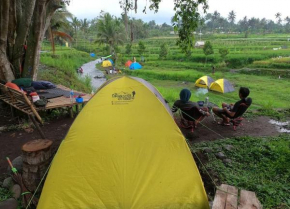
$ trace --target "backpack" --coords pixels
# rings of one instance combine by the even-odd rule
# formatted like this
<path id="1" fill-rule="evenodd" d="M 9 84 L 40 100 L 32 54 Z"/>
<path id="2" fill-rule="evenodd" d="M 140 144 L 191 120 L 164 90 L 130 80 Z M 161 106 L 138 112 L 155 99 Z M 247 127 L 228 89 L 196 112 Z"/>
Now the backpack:
<path id="1" fill-rule="evenodd" d="M 34 105 L 37 107 L 45 107 L 48 102 L 48 101 L 45 97 L 41 96 L 40 95 L 40 99 L 34 102 Z"/>

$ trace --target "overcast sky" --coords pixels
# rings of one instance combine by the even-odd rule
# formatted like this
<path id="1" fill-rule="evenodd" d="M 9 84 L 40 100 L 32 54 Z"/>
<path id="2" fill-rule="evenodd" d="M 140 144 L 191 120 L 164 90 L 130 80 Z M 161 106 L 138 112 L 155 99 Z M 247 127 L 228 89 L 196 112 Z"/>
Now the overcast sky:
<path id="1" fill-rule="evenodd" d="M 275 19 L 275 14 L 278 12 L 281 12 L 283 21 L 286 16 L 290 16 L 290 0 L 208 0 L 209 6 L 208 13 L 213 13 L 216 9 L 223 17 L 227 17 L 229 12 L 233 9 L 237 15 L 237 20 L 242 19 L 244 16 L 260 18 Z M 68 10 L 78 18 L 84 19 L 82 18 L 92 19 L 98 16 L 101 10 L 108 12 L 116 16 L 120 16 L 122 12 L 119 5 L 119 0 L 72 0 L 68 8 Z M 159 11 L 158 13 L 154 14 L 154 12 L 147 11 L 147 14 L 143 14 L 142 11 L 146 3 L 146 0 L 138 0 L 138 5 L 139 9 L 136 15 L 135 12 L 129 12 L 129 16 L 135 18 L 141 18 L 142 20 L 147 22 L 151 20 L 155 20 L 157 24 L 161 24 L 165 22 L 169 24 L 172 16 L 174 15 L 173 6 L 173 0 L 162 0 Z"/>

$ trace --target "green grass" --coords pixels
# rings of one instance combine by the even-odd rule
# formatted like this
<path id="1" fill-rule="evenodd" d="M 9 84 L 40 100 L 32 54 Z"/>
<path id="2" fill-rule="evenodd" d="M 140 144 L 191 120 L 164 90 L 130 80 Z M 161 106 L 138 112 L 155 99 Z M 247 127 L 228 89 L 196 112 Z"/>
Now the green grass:
<path id="1" fill-rule="evenodd" d="M 12 197 L 12 193 L 8 190 L 4 188 L 0 187 L 0 202 L 10 198 Z"/>
<path id="2" fill-rule="evenodd" d="M 41 54 L 41 58 L 40 60 L 41 64 L 45 65 L 40 68 L 38 79 L 48 80 L 56 84 L 61 84 L 70 88 L 88 93 L 90 93 L 92 88 L 90 82 L 90 78 L 81 78 L 77 75 L 76 70 L 78 68 L 82 65 L 92 60 L 88 53 L 78 51 L 74 49 L 62 47 L 57 47 L 54 55 L 50 52 Z"/>
<path id="3" fill-rule="evenodd" d="M 214 152 L 206 154 L 209 160 L 205 165 L 206 170 L 211 170 L 218 174 L 219 179 L 224 183 L 248 190 L 255 191 L 264 208 L 266 209 L 279 208 L 289 208 L 290 204 L 290 135 L 282 135 L 277 137 L 255 138 L 245 137 L 202 143 L 194 144 L 194 148 L 192 148 L 194 152 L 208 148 L 214 150 Z M 221 160 L 217 159 L 214 154 L 222 148 L 223 153 L 227 156 L 227 158 L 232 160 L 231 164 L 227 166 L 223 164 Z M 232 145 L 234 148 L 231 152 L 223 148 L 226 145 Z"/>
<path id="4" fill-rule="evenodd" d="M 221 104 L 223 101 L 233 103 L 238 100 L 238 93 L 239 87 L 244 86 L 249 88 L 251 92 L 250 95 L 253 100 L 253 104 L 252 108 L 259 109 L 270 108 L 289 108 L 290 99 L 289 95 L 289 85 L 290 83 L 288 79 L 278 79 L 273 77 L 267 76 L 249 75 L 237 73 L 231 73 L 228 71 L 219 72 L 219 68 L 214 76 L 211 75 L 210 68 L 205 73 L 197 70 L 185 68 L 174 68 L 176 62 L 172 61 L 167 61 L 166 67 L 152 67 L 146 64 L 142 70 L 134 71 L 125 70 L 125 72 L 130 75 L 140 77 L 150 81 L 158 88 L 161 87 L 167 87 L 167 83 L 170 81 L 177 81 L 172 83 L 170 89 L 176 89 L 174 95 L 164 92 L 163 96 L 170 101 L 173 96 L 176 100 L 178 98 L 179 92 L 182 88 L 187 88 L 187 85 L 178 85 L 182 82 L 190 82 L 191 84 L 189 88 L 194 94 L 197 89 L 193 84 L 198 78 L 204 75 L 212 76 L 215 80 L 222 78 L 228 79 L 235 87 L 235 92 L 223 94 L 210 91 L 207 95 L 211 101 L 217 104 Z M 193 100 L 198 99 L 204 100 L 204 98 L 192 98 Z M 172 67 L 170 69 L 170 63 Z"/>

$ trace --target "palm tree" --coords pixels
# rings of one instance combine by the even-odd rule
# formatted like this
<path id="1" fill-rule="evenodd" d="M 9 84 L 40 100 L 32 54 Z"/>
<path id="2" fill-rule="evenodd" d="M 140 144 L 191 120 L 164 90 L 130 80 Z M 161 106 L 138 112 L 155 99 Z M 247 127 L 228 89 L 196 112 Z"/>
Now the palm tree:
<path id="1" fill-rule="evenodd" d="M 287 25 L 290 25 L 290 17 L 288 16 L 283 20 L 285 20 Z"/>
<path id="2" fill-rule="evenodd" d="M 236 14 L 233 10 L 229 13 L 228 17 L 228 21 L 229 20 L 231 24 L 233 24 L 236 18 Z"/>
<path id="3" fill-rule="evenodd" d="M 82 20 L 81 18 L 80 23 L 80 29 L 85 33 L 86 33 L 90 25 L 90 21 L 87 20 L 87 18 L 86 18 Z"/>
<path id="4" fill-rule="evenodd" d="M 279 12 L 275 14 L 276 20 L 277 18 L 277 23 L 280 24 L 281 24 L 282 21 L 281 16 L 281 12 L 280 14 Z"/>
<path id="5" fill-rule="evenodd" d="M 80 26 L 80 22 L 77 17 L 74 17 L 72 18 L 70 23 L 74 30 L 74 34 L 77 35 L 77 30 L 78 30 Z"/>
<path id="6" fill-rule="evenodd" d="M 248 34 L 249 24 L 248 19 L 246 15 L 242 20 L 239 21 L 239 24 L 243 32 L 245 32 L 245 38 L 249 37 L 248 36 Z"/>
<path id="7" fill-rule="evenodd" d="M 230 20 L 231 29 L 233 27 L 235 19 L 236 19 L 236 14 L 233 10 L 229 13 L 228 18 L 229 22 Z"/>
<path id="8" fill-rule="evenodd" d="M 116 17 L 112 16 L 108 13 L 104 13 L 106 14 L 101 14 L 97 22 L 97 38 L 96 43 L 101 44 L 105 44 L 109 46 L 110 50 L 110 52 L 116 56 L 116 55 L 115 51 L 118 45 L 122 45 L 126 39 L 125 27 L 124 26 Z"/>
<path id="9" fill-rule="evenodd" d="M 50 24 L 48 28 L 48 32 L 52 48 L 54 54 L 55 50 L 55 44 L 54 40 L 56 36 L 57 37 L 60 39 L 71 42 L 72 40 L 72 38 L 68 33 L 70 29 L 70 23 L 68 20 L 68 18 L 73 18 L 73 15 L 69 12 L 67 11 L 66 7 L 63 7 L 63 8 L 56 11 L 51 20 Z"/>
<path id="10" fill-rule="evenodd" d="M 215 23 L 219 20 L 220 16 L 220 13 L 216 11 L 215 10 L 212 16 L 212 19 L 214 30 L 216 26 Z"/>

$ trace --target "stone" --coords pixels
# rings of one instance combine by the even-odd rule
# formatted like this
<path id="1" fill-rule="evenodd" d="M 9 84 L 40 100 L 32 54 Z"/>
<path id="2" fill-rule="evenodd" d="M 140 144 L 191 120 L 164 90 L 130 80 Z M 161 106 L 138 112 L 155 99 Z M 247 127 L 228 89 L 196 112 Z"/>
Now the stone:
<path id="1" fill-rule="evenodd" d="M 205 148 L 204 151 L 206 153 L 212 153 L 213 152 L 212 149 L 209 148 Z"/>
<path id="2" fill-rule="evenodd" d="M 0 202 L 0 209 L 17 209 L 18 205 L 17 199 L 16 201 L 14 198 L 10 198 L 4 201 Z"/>
<path id="3" fill-rule="evenodd" d="M 223 163 L 226 164 L 231 164 L 232 162 L 232 160 L 230 159 L 223 159 Z"/>
<path id="4" fill-rule="evenodd" d="M 214 155 L 219 159 L 221 159 L 221 160 L 226 158 L 226 157 L 223 152 L 219 152 Z"/>
<path id="5" fill-rule="evenodd" d="M 22 156 L 19 156 L 15 158 L 12 162 L 13 166 L 16 168 L 19 173 L 22 173 L 23 167 L 23 161 Z M 8 174 L 12 174 L 12 172 L 10 166 L 8 166 Z"/>
<path id="6" fill-rule="evenodd" d="M 13 196 L 16 200 L 20 197 L 21 193 L 21 188 L 18 184 L 16 184 L 14 185 L 13 186 L 11 189 L 11 193 L 13 194 Z"/>
<path id="7" fill-rule="evenodd" d="M 14 184 L 12 178 L 13 177 L 10 177 L 6 178 L 3 182 L 3 183 L 2 187 L 8 189 Z"/>
<path id="8" fill-rule="evenodd" d="M 216 151 L 217 152 L 222 152 L 222 147 L 218 147 L 213 149 Z"/>
<path id="9" fill-rule="evenodd" d="M 226 145 L 225 144 L 224 149 L 228 151 L 232 151 L 234 148 L 234 146 L 230 145 Z"/>
<path id="10" fill-rule="evenodd" d="M 1 126 L 0 128 L 0 132 L 3 131 L 7 130 L 6 129 L 6 127 L 5 126 Z"/>

